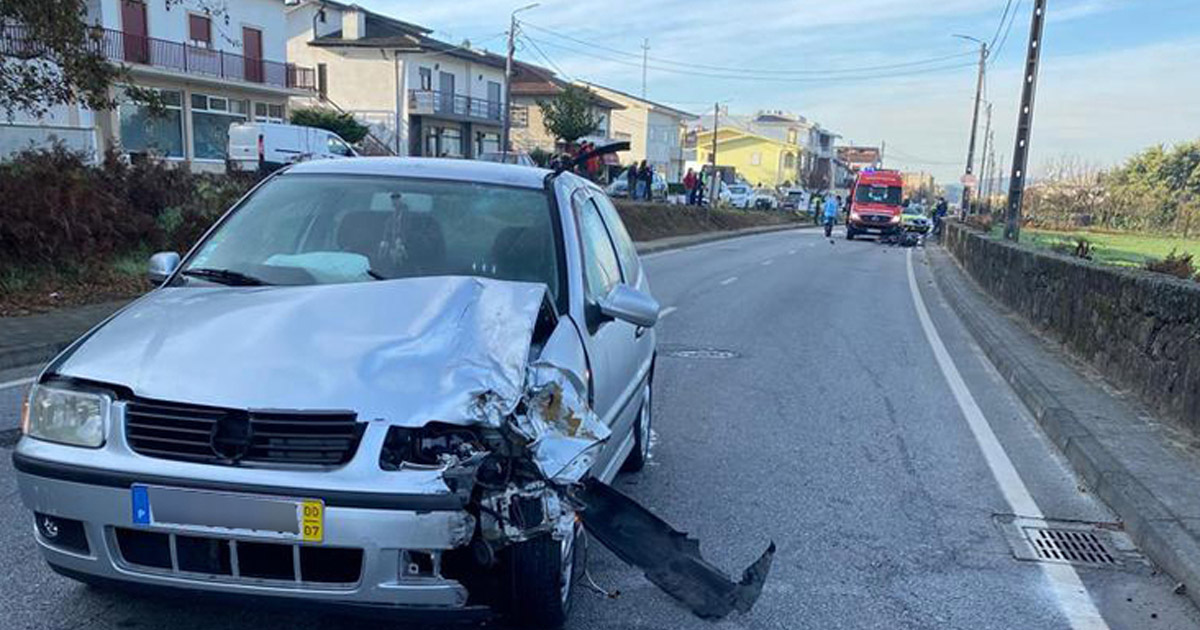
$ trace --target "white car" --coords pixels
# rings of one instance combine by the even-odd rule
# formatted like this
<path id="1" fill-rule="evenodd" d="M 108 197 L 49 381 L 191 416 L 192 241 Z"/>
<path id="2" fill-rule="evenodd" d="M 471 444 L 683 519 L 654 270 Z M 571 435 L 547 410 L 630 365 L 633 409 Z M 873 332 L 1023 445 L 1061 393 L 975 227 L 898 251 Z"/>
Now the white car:
<path id="1" fill-rule="evenodd" d="M 754 197 L 754 192 L 750 186 L 745 184 L 732 184 L 727 187 L 729 194 L 727 201 L 732 207 L 744 209 L 750 208 Z"/>
<path id="2" fill-rule="evenodd" d="M 773 210 L 778 208 L 779 204 L 778 198 L 774 192 L 767 188 L 758 188 L 753 191 L 748 208 L 762 210 Z"/>
<path id="3" fill-rule="evenodd" d="M 233 123 L 229 128 L 228 156 L 230 167 L 235 170 L 252 171 L 264 168 L 273 170 L 285 165 L 315 159 L 325 159 L 355 157 L 357 153 L 346 141 L 332 131 L 308 126 L 274 123 Z"/>

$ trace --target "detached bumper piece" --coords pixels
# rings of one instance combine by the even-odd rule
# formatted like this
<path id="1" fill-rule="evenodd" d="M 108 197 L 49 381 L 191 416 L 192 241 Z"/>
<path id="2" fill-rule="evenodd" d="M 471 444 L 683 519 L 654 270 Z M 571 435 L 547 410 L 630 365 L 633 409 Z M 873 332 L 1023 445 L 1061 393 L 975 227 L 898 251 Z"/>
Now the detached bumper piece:
<path id="1" fill-rule="evenodd" d="M 585 528 L 603 544 L 624 561 L 643 570 L 648 579 L 704 619 L 722 619 L 735 610 L 747 613 L 760 596 L 772 563 L 776 549 L 773 541 L 759 558 L 744 571 L 740 581 L 735 582 L 701 557 L 698 541 L 677 530 L 628 497 L 613 488 L 594 479 L 587 479 L 575 497 L 583 506 L 580 515 Z"/>

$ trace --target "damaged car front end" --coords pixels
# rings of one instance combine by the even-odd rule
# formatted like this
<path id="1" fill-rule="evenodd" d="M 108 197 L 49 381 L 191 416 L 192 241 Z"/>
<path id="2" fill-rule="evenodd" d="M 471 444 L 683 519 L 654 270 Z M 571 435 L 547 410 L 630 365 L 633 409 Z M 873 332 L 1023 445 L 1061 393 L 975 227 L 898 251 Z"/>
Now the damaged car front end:
<path id="1" fill-rule="evenodd" d="M 13 459 L 22 500 L 33 513 L 35 538 L 52 569 L 79 580 L 382 610 L 421 616 L 478 618 L 498 613 L 541 627 L 559 626 L 567 617 L 579 538 L 586 529 L 699 615 L 713 617 L 748 608 L 761 591 L 773 548 L 735 584 L 699 557 L 697 545 L 621 494 L 604 490 L 620 469 L 638 470 L 648 459 L 657 307 L 631 241 L 602 190 L 574 175 L 501 165 L 418 159 L 346 160 L 304 164 L 275 174 L 230 211 L 186 258 L 156 257 L 161 285 L 79 339 L 48 366 L 31 390 Z"/>

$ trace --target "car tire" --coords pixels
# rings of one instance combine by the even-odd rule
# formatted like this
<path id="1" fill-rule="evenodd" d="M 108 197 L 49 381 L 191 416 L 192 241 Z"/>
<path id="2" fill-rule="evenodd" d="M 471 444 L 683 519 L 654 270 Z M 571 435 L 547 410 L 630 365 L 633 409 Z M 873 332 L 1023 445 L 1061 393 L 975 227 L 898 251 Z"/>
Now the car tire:
<path id="1" fill-rule="evenodd" d="M 848 225 L 846 227 L 846 240 L 854 240 L 855 236 L 854 230 Z"/>
<path id="2" fill-rule="evenodd" d="M 652 388 L 651 383 L 647 383 L 644 389 L 642 406 L 633 427 L 635 442 L 633 447 L 622 466 L 622 472 L 640 472 L 649 460 L 650 440 L 652 425 Z"/>
<path id="3" fill-rule="evenodd" d="M 570 612 L 572 590 L 576 570 L 575 563 L 580 532 L 576 527 L 569 540 L 558 541 L 548 533 L 526 541 L 513 544 L 509 550 L 510 577 L 509 618 L 521 627 L 554 630 L 564 626 Z"/>

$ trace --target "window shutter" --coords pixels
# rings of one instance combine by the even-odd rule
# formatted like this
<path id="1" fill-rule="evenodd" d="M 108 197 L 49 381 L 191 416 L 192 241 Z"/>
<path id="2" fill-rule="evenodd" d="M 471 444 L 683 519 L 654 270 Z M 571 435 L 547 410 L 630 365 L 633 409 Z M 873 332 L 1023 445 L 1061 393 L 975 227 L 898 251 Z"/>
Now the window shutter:
<path id="1" fill-rule="evenodd" d="M 189 15 L 189 39 L 194 42 L 202 42 L 206 44 L 211 44 L 211 22 L 208 17 L 197 15 Z"/>

